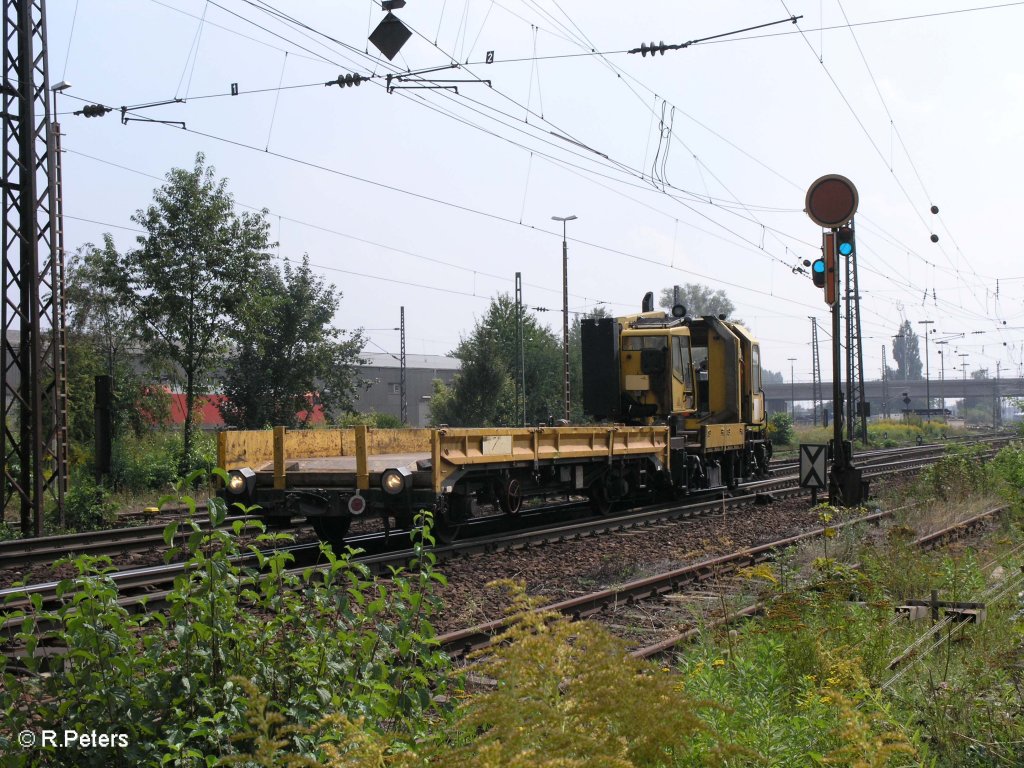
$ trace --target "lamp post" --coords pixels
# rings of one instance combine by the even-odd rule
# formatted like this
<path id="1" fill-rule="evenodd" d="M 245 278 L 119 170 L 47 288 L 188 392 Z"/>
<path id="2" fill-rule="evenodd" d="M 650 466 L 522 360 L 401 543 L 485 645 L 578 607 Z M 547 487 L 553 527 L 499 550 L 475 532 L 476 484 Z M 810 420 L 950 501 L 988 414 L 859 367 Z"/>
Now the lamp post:
<path id="1" fill-rule="evenodd" d="M 796 358 L 788 358 L 791 364 L 791 417 L 794 424 L 795 424 L 795 388 L 794 365 Z"/>
<path id="2" fill-rule="evenodd" d="M 571 408 L 570 393 L 568 334 L 568 287 L 566 222 L 577 219 L 576 214 L 565 217 L 552 216 L 552 220 L 563 222 L 562 264 L 563 268 L 563 362 L 564 384 L 564 420 L 569 421 Z"/>
<path id="3" fill-rule="evenodd" d="M 935 322 L 930 320 L 918 321 L 918 323 L 926 326 L 924 335 L 926 348 L 926 420 L 930 422 L 930 412 L 931 408 L 930 395 L 930 384 L 929 355 L 928 351 L 929 347 L 928 336 L 930 329 L 927 327 Z"/>

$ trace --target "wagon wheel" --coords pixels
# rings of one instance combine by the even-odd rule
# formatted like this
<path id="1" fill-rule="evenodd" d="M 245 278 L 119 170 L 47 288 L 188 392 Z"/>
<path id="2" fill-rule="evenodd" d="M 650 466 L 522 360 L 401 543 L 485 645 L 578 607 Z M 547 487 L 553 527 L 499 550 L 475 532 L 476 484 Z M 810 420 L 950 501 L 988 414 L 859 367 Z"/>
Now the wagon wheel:
<path id="1" fill-rule="evenodd" d="M 453 543 L 456 539 L 462 527 L 462 522 L 455 523 L 445 518 L 436 521 L 431 532 L 437 545 L 447 545 Z"/>
<path id="2" fill-rule="evenodd" d="M 308 519 L 317 535 L 321 540 L 331 545 L 335 553 L 343 551 L 345 544 L 344 539 L 349 529 L 352 518 L 336 516 L 322 516 L 318 515 L 309 517 Z"/>
<path id="3" fill-rule="evenodd" d="M 463 525 L 472 515 L 472 500 L 470 496 L 454 493 L 440 498 L 435 505 L 433 527 L 431 532 L 437 544 L 451 544 L 457 537 Z"/>
<path id="4" fill-rule="evenodd" d="M 523 490 L 521 480 L 515 477 L 503 477 L 496 480 L 496 494 L 499 506 L 504 513 L 510 515 L 515 516 L 521 511 L 523 499 Z"/>

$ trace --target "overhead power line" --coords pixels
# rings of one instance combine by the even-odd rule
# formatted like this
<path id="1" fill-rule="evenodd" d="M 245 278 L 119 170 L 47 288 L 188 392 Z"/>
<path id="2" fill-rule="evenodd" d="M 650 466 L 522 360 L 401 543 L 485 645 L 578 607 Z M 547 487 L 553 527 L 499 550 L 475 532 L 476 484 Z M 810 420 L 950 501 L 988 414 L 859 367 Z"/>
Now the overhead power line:
<path id="1" fill-rule="evenodd" d="M 666 44 L 662 42 L 656 45 L 652 42 L 649 46 L 643 42 L 639 48 L 630 49 L 627 53 L 632 54 L 640 53 L 644 58 L 649 52 L 652 57 L 657 53 L 663 55 L 668 50 L 678 50 L 687 48 L 693 45 L 740 34 L 746 32 L 787 23 L 795 23 L 804 16 L 792 16 L 786 19 L 770 22 L 733 31 L 700 38 L 677 44 Z"/>

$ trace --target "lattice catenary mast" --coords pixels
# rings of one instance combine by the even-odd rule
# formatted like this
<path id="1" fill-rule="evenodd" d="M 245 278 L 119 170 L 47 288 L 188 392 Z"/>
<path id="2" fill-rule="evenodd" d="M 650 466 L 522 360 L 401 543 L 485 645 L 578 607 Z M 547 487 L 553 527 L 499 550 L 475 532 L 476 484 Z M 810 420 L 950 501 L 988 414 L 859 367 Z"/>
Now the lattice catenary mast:
<path id="1" fill-rule="evenodd" d="M 17 500 L 23 534 L 41 535 L 44 509 L 54 503 L 62 520 L 67 474 L 66 416 L 66 383 L 63 368 L 63 255 L 55 248 L 56 214 L 56 189 L 52 177 L 55 149 L 50 121 L 44 0 L 5 0 L 4 27 L 5 50 L 2 89 L 3 107 L 3 251 L 2 274 L 3 298 L 0 366 L 3 370 L 2 398 L 4 421 L 2 432 L 4 505 Z"/>
<path id="2" fill-rule="evenodd" d="M 813 420 L 814 426 L 818 426 L 818 420 L 819 412 L 822 406 L 822 385 L 819 352 L 818 333 L 816 318 L 812 316 L 810 318 L 812 326 L 812 380 Z"/>

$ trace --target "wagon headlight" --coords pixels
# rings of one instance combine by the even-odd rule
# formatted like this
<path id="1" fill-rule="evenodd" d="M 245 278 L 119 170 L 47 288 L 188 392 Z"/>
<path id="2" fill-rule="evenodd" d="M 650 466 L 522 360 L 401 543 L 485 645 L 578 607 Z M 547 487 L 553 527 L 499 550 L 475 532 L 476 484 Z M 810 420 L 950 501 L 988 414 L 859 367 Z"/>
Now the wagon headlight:
<path id="1" fill-rule="evenodd" d="M 226 486 L 227 492 L 234 496 L 250 493 L 255 488 L 255 471 L 248 467 L 245 467 L 240 469 L 230 470 Z"/>
<path id="2" fill-rule="evenodd" d="M 381 488 L 387 494 L 392 495 L 396 495 L 402 492 L 406 487 L 407 479 L 412 475 L 411 471 L 403 467 L 387 469 L 381 476 Z"/>

